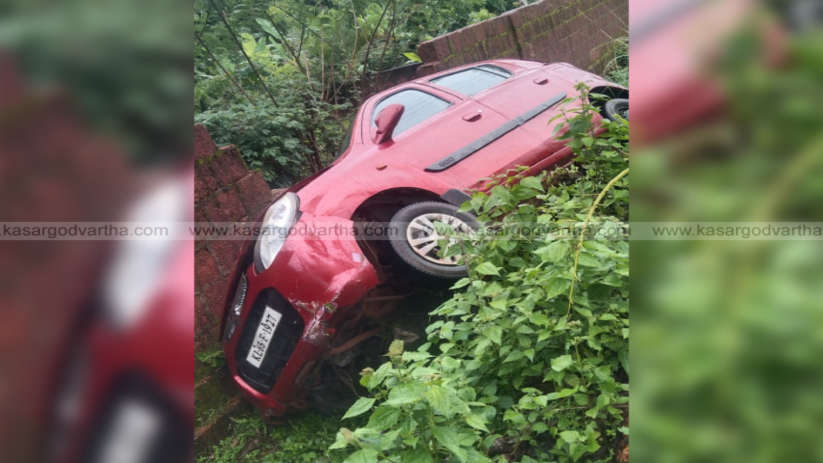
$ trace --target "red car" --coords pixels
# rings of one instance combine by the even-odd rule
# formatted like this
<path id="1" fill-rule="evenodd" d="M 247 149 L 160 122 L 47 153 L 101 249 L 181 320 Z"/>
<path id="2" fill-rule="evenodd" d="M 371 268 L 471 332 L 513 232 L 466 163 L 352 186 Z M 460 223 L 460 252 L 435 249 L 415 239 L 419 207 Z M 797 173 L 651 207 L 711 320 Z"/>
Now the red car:
<path id="1" fill-rule="evenodd" d="M 66 345 L 64 356 L 55 365 L 55 389 L 48 440 L 44 446 L 44 461 L 52 463 L 110 462 L 115 463 L 182 463 L 192 460 L 192 437 L 194 419 L 193 316 L 193 239 L 177 230 L 164 237 L 113 241 L 113 254 L 103 275 L 99 291 L 93 296 Z M 163 178 L 137 201 L 126 221 L 168 224 L 184 223 L 193 217 L 193 172 L 189 169 Z"/>
<path id="2" fill-rule="evenodd" d="M 357 302 L 388 277 L 387 269 L 403 267 L 430 277 L 457 278 L 466 271 L 454 258 L 439 257 L 437 221 L 460 231 L 477 225 L 473 217 L 457 210 L 468 197 L 466 192 L 481 187 L 484 178 L 526 165 L 530 174 L 570 161 L 571 150 L 552 136 L 555 121 L 547 125 L 564 99 L 578 95 L 575 85 L 584 81 L 593 91 L 610 95 L 612 99 L 602 105 L 602 115 L 628 117 L 627 89 L 565 63 L 547 64 L 515 60 L 494 60 L 464 66 L 405 83 L 368 98 L 360 108 L 353 123 L 348 144 L 337 160 L 322 172 L 294 186 L 270 206 L 262 219 L 260 238 L 247 246 L 236 266 L 231 293 L 227 295 L 223 334 L 228 365 L 234 380 L 269 417 L 303 407 L 311 371 L 331 348 L 356 342 L 340 328 L 361 314 Z"/>

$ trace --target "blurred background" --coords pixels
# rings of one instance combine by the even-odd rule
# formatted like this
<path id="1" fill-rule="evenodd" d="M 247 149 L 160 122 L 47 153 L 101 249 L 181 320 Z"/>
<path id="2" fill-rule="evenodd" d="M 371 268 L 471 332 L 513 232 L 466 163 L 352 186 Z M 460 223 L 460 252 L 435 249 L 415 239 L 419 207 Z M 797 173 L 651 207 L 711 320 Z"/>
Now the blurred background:
<path id="1" fill-rule="evenodd" d="M 93 240 L 19 241 L 5 227 L 23 222 L 98 224 L 123 221 L 142 222 L 192 220 L 192 37 L 191 4 L 151 0 L 118 0 L 106 2 L 80 0 L 67 2 L 9 1 L 0 4 L 0 220 L 4 228 L 0 247 L 0 460 L 12 462 L 46 461 L 55 462 L 94 461 L 107 462 L 190 461 L 193 403 L 193 246 L 186 236 L 167 235 L 160 239 L 132 240 L 105 235 Z"/>
<path id="2" fill-rule="evenodd" d="M 819 438 L 823 421 L 823 247 L 817 239 L 631 241 L 632 322 L 631 341 L 631 460 L 638 462 L 750 462 L 823 461 L 823 441 Z M 631 1 L 630 74 L 632 125 L 632 152 L 631 223 L 658 222 L 823 222 L 823 36 L 820 1 Z"/>

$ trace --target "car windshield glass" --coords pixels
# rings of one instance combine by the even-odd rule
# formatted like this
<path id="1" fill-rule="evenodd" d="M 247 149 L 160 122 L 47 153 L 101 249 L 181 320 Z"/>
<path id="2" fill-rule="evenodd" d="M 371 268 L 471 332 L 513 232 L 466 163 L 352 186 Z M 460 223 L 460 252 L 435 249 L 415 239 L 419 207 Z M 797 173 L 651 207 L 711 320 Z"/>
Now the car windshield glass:
<path id="1" fill-rule="evenodd" d="M 483 65 L 443 76 L 431 80 L 432 83 L 466 95 L 471 96 L 484 90 L 494 86 L 506 80 L 512 73 L 498 67 L 489 65 Z"/>
<path id="2" fill-rule="evenodd" d="M 381 110 L 390 105 L 395 104 L 400 104 L 404 106 L 404 111 L 393 133 L 394 137 L 399 134 L 420 123 L 438 113 L 446 109 L 450 103 L 433 95 L 420 90 L 406 89 L 393 94 L 380 101 L 375 107 L 371 117 L 371 122 L 372 126 L 376 126 L 375 121 Z"/>

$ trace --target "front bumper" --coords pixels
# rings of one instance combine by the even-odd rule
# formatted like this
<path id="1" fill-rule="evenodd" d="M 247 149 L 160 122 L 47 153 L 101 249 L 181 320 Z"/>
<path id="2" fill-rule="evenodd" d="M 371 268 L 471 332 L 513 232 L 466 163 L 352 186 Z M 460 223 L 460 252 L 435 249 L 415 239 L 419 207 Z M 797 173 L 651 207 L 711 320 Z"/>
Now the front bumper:
<path id="1" fill-rule="evenodd" d="M 304 212 L 270 268 L 258 274 L 247 256 L 239 263 L 238 279 L 241 271 L 246 275 L 248 287 L 239 321 L 231 338 L 225 340 L 225 352 L 230 372 L 234 380 L 256 405 L 273 415 L 282 415 L 291 408 L 299 407 L 303 397 L 296 382 L 302 370 L 325 354 L 335 332 L 334 319 L 338 312 L 350 308 L 378 283 L 376 270 L 362 252 L 354 237 L 354 225 L 352 221 L 334 217 L 316 217 Z M 246 358 L 264 310 L 268 306 L 279 312 L 282 316 L 259 367 L 247 362 Z"/>

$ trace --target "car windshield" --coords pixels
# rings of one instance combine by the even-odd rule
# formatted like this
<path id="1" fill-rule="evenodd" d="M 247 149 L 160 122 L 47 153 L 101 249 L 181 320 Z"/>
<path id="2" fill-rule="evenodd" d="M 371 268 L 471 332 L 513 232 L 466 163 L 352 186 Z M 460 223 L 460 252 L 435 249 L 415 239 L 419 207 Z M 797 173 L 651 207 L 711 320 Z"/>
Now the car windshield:
<path id="1" fill-rule="evenodd" d="M 482 65 L 436 78 L 429 81 L 435 84 L 463 94 L 469 96 L 473 95 L 498 84 L 504 81 L 511 76 L 510 72 L 496 66 L 488 65 Z"/>
<path id="2" fill-rule="evenodd" d="M 422 122 L 449 107 L 451 103 L 421 90 L 409 89 L 402 90 L 387 97 L 380 101 L 374 108 L 371 118 L 371 122 L 372 126 L 376 126 L 375 121 L 379 113 L 386 107 L 393 104 L 400 104 L 404 106 L 404 111 L 401 118 L 394 130 L 393 135 L 396 136 L 401 133 Z"/>

